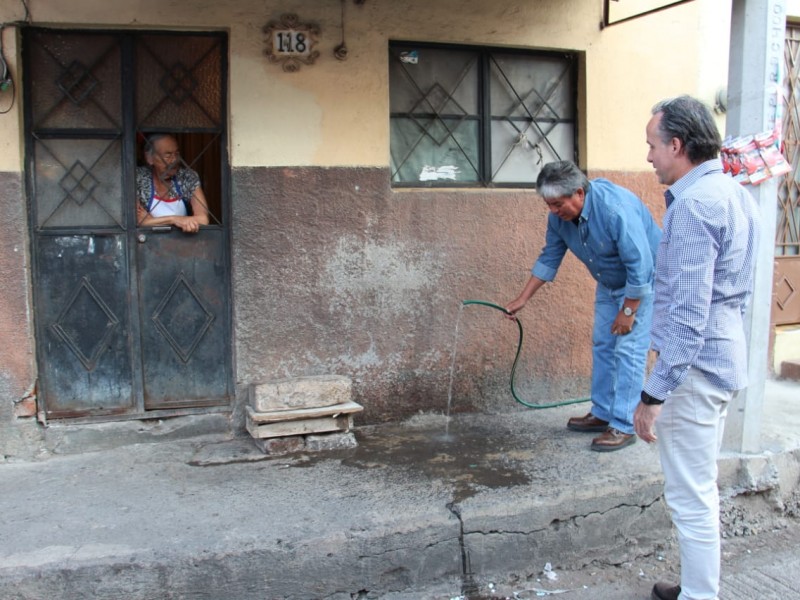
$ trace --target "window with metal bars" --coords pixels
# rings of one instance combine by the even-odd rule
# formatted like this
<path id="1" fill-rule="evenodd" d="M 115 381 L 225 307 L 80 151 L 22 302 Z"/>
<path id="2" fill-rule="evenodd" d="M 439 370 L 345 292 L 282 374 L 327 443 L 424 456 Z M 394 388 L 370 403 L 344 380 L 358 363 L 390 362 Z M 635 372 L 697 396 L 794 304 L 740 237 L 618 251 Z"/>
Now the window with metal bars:
<path id="1" fill-rule="evenodd" d="M 555 160 L 577 160 L 576 149 L 577 119 L 576 114 L 577 56 L 568 53 L 393 42 L 389 47 L 391 179 L 394 187 L 431 187 L 484 186 L 533 187 L 542 165 Z"/>

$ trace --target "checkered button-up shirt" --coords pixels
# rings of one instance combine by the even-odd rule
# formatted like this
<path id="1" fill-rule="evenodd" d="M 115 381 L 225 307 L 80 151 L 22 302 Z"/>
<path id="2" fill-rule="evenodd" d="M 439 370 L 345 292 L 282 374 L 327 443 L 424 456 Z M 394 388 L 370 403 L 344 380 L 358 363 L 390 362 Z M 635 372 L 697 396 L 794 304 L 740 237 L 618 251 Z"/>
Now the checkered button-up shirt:
<path id="1" fill-rule="evenodd" d="M 664 399 L 681 384 L 690 368 L 701 370 L 713 385 L 726 390 L 739 390 L 747 385 L 747 354 L 744 325 L 744 313 L 752 291 L 759 216 L 757 203 L 748 191 L 723 172 L 721 162 L 715 159 L 700 164 L 671 186 L 665 193 L 667 209 L 664 219 L 663 236 L 657 253 L 652 342 L 653 349 L 659 352 L 659 358 L 644 387 L 645 391 L 653 397 Z"/>

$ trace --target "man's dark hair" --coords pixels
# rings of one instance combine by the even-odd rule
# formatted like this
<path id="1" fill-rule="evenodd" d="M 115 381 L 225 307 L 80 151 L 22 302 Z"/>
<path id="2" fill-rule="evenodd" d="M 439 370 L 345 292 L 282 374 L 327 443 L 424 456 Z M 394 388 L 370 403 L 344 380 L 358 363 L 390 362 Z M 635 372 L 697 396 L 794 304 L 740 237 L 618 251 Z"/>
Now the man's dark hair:
<path id="1" fill-rule="evenodd" d="M 717 127 L 710 110 L 707 106 L 698 100 L 687 95 L 683 95 L 678 97 L 661 101 L 652 108 L 652 115 L 662 114 L 658 127 L 658 131 L 663 142 L 667 143 L 674 138 L 679 139 L 686 150 L 687 156 L 692 164 L 698 164 L 718 157 L 721 147 L 721 138 Z"/>
<path id="2" fill-rule="evenodd" d="M 545 199 L 549 199 L 570 196 L 580 189 L 588 192 L 589 186 L 589 181 L 585 174 L 571 161 L 557 161 L 545 164 L 538 175 L 536 185 L 538 194 Z"/>

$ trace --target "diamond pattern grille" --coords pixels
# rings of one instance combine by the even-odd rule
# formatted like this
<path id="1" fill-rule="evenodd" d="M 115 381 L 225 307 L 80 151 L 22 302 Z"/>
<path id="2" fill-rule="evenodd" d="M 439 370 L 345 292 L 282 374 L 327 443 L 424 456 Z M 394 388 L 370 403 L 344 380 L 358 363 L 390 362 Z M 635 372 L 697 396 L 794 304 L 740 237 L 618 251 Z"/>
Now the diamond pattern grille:
<path id="1" fill-rule="evenodd" d="M 214 319 L 214 314 L 210 311 L 182 272 L 181 272 L 165 295 L 152 316 L 156 328 L 166 340 L 183 362 L 188 363 L 192 355 Z"/>
<path id="2" fill-rule="evenodd" d="M 786 325 L 800 323 L 800 304 L 797 291 L 800 280 L 800 207 L 798 203 L 800 192 L 798 180 L 800 176 L 800 111 L 800 37 L 800 27 L 787 23 L 784 50 L 785 76 L 783 90 L 785 107 L 782 120 L 783 154 L 793 169 L 778 181 L 778 198 L 775 249 L 771 319 L 773 325 Z"/>
<path id="3" fill-rule="evenodd" d="M 786 32 L 785 50 L 784 55 L 787 75 L 784 87 L 785 108 L 782 127 L 784 139 L 784 151 L 787 161 L 792 165 L 792 171 L 782 178 L 779 184 L 778 195 L 779 206 L 776 236 L 776 255 L 800 255 L 800 208 L 797 203 L 800 196 L 798 179 L 800 175 L 800 153 L 797 148 L 800 141 L 800 121 L 797 117 L 800 110 L 800 28 L 788 26 Z"/>
<path id="4" fill-rule="evenodd" d="M 517 52 L 471 47 L 418 46 L 398 42 L 390 48 L 391 157 L 393 182 L 408 185 L 450 185 L 453 180 L 460 184 L 484 184 L 533 185 L 541 165 L 552 160 L 575 159 L 576 114 L 574 80 L 576 65 L 574 57 L 559 53 Z"/>
<path id="5" fill-rule="evenodd" d="M 98 84 L 97 80 L 86 66 L 78 60 L 73 60 L 56 81 L 58 87 L 71 102 L 77 106 L 82 104 L 92 93 Z"/>
<path id="6" fill-rule="evenodd" d="M 573 149 L 561 147 L 551 137 L 561 123 L 572 120 L 560 98 L 568 87 L 571 68 L 569 63 L 556 66 L 554 74 L 542 81 L 526 81 L 524 77 L 515 78 L 515 73 L 510 64 L 504 64 L 493 55 L 491 61 L 493 74 L 497 83 L 494 87 L 498 91 L 495 95 L 503 98 L 504 102 L 496 102 L 500 107 L 492 111 L 493 120 L 505 127 L 511 134 L 506 137 L 509 141 L 502 155 L 498 152 L 493 158 L 493 179 L 497 178 L 505 166 L 516 159 L 530 165 L 530 171 L 537 171 L 546 162 L 571 158 L 568 153 Z"/>
<path id="7" fill-rule="evenodd" d="M 175 62 L 167 71 L 160 81 L 161 88 L 169 98 L 179 105 L 192 98 L 195 91 L 199 85 L 197 79 L 193 76 L 192 71 L 180 62 Z"/>
<path id="8" fill-rule="evenodd" d="M 99 183 L 97 179 L 92 174 L 83 164 L 79 159 L 69 169 L 59 182 L 60 187 L 66 192 L 67 196 L 75 201 L 78 205 L 82 205 L 92 194 Z"/>
<path id="9" fill-rule="evenodd" d="M 437 82 L 417 102 L 410 111 L 410 118 L 420 129 L 423 135 L 430 137 L 439 147 L 454 136 L 455 132 L 468 115 L 466 110 Z M 447 115 L 448 119 L 447 124 L 442 118 L 447 107 Z M 442 131 L 441 135 L 436 136 L 434 130 Z M 451 111 L 455 109 L 455 114 Z"/>
<path id="10" fill-rule="evenodd" d="M 789 279 L 784 276 L 778 284 L 776 285 L 775 298 L 778 305 L 781 309 L 785 308 L 793 297 L 795 293 L 795 288 Z"/>
<path id="11" fill-rule="evenodd" d="M 104 352 L 108 349 L 110 340 L 119 325 L 118 319 L 93 286 L 87 277 L 83 277 L 67 301 L 58 318 L 51 328 L 55 334 L 59 337 L 78 359 L 87 371 L 93 371 Z"/>

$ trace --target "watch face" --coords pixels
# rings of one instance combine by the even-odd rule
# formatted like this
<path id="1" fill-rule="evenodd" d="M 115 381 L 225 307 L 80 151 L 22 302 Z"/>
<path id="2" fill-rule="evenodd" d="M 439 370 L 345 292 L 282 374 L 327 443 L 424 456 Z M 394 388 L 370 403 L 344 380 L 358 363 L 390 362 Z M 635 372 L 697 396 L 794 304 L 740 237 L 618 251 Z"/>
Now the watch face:
<path id="1" fill-rule="evenodd" d="M 628 307 L 624 307 L 623 310 L 624 315 L 627 316 L 631 316 L 633 313 L 632 309 Z"/>

